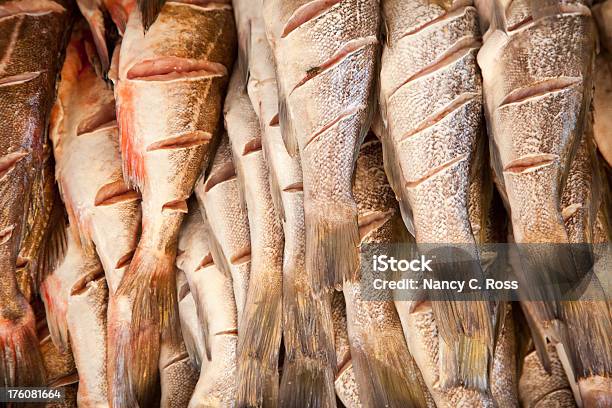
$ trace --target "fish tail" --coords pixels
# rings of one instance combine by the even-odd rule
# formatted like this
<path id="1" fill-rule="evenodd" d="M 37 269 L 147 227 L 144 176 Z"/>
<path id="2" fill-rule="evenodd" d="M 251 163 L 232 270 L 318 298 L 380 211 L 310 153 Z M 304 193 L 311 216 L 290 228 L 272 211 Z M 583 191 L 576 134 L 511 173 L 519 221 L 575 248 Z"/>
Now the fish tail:
<path id="1" fill-rule="evenodd" d="M 10 320 L 0 316 L 0 387 L 15 387 L 42 386 L 46 384 L 43 361 L 38 346 L 39 342 L 36 334 L 34 313 L 23 297 L 22 314 L 17 320 Z"/>
<path id="2" fill-rule="evenodd" d="M 313 271 L 319 271 L 313 274 L 313 286 L 317 292 L 331 288 L 340 288 L 345 280 L 355 281 L 359 266 L 359 236 L 357 218 L 357 208 L 354 203 L 344 206 L 338 203 L 334 203 L 330 205 L 318 206 L 307 205 L 309 201 L 305 200 L 306 246 L 306 267 Z"/>
<path id="3" fill-rule="evenodd" d="M 335 355 L 330 297 L 326 294 L 317 299 L 311 291 L 294 288 L 284 292 L 283 300 L 285 356 L 279 394 L 280 407 L 336 407 L 336 400 L 334 386 L 335 374 Z"/>
<path id="4" fill-rule="evenodd" d="M 249 287 L 249 293 L 243 314 L 242 326 L 239 332 L 239 341 L 237 361 L 237 407 L 275 407 L 278 403 L 279 380 L 278 367 L 278 359 L 282 329 L 281 300 L 280 293 L 277 294 L 259 287 Z M 259 281 L 251 283 L 257 285 Z M 266 285 L 270 282 L 262 282 Z"/>
<path id="5" fill-rule="evenodd" d="M 123 396 L 133 391 L 135 399 L 141 407 L 150 406 L 157 385 L 161 335 L 167 336 L 170 341 L 178 341 L 179 329 L 176 283 L 173 254 L 161 253 L 157 250 L 141 246 L 136 251 L 129 268 L 122 280 L 116 294 L 117 298 L 126 298 L 131 300 L 131 323 L 115 334 L 116 356 L 110 357 L 125 361 L 125 370 L 115 370 L 115 383 L 127 380 L 130 389 Z"/>
<path id="6" fill-rule="evenodd" d="M 393 335 L 377 335 L 373 333 L 367 337 L 367 343 L 355 347 L 351 341 L 351 355 L 356 379 L 359 389 L 359 395 L 363 406 L 380 407 L 427 407 L 427 393 L 422 387 L 423 381 L 419 370 L 414 360 L 408 351 L 403 336 Z"/>

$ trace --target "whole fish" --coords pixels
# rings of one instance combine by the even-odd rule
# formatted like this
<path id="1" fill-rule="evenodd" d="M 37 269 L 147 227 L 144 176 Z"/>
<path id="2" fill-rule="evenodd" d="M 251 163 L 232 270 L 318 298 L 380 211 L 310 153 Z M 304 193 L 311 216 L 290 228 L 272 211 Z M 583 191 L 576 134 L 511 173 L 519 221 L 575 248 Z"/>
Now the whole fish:
<path id="1" fill-rule="evenodd" d="M 218 268 L 229 274 L 232 278 L 235 299 L 237 307 L 238 327 L 242 327 L 242 316 L 247 295 L 251 265 L 251 246 L 248 214 L 239 182 L 237 178 L 230 145 L 226 134 L 224 134 L 217 149 L 209 172 L 206 177 L 201 177 L 195 188 L 195 193 L 208 229 L 210 233 L 208 239 L 214 261 Z"/>
<path id="2" fill-rule="evenodd" d="M 74 361 L 80 378 L 77 396 L 80 407 L 99 407 L 108 406 L 106 359 L 106 319 L 108 291 L 102 266 L 96 254 L 84 251 L 70 229 L 67 230 L 66 255 L 61 262 L 41 283 L 41 296 L 45 305 L 47 323 L 52 341 L 62 352 L 71 352 L 74 356 Z"/>
<path id="3" fill-rule="evenodd" d="M 547 351 L 551 363 L 550 370 L 545 370 L 535 350 L 531 352 L 523 359 L 522 366 L 518 389 L 519 397 L 522 406 L 526 408 L 546 408 L 550 407 L 567 408 L 577 407 L 569 384 L 558 356 L 553 345 L 548 344 Z"/>
<path id="4" fill-rule="evenodd" d="M 367 407 L 422 407 L 427 406 L 426 390 L 420 372 L 408 350 L 399 318 L 392 300 L 391 292 L 383 293 L 367 286 L 359 280 L 344 280 L 343 291 L 346 305 L 347 323 L 351 354 L 361 405 Z M 389 245 L 401 243 L 405 231 L 393 192 L 387 181 L 383 167 L 382 148 L 379 140 L 373 136 L 362 144 L 356 166 L 356 172 L 353 192 L 358 208 L 358 216 L 362 250 L 367 255 L 369 245 Z M 361 273 L 370 273 L 364 268 Z"/>
<path id="5" fill-rule="evenodd" d="M 181 331 L 187 352 L 193 365 L 200 370 L 205 368 L 202 363 L 207 361 L 205 345 L 204 332 L 201 326 L 197 313 L 197 306 L 186 279 L 185 274 L 180 268 L 178 261 L 181 259 L 179 254 L 177 257 L 177 265 L 179 269 L 177 275 L 177 294 Z M 183 250 L 180 245 L 179 240 L 179 251 Z"/>
<path id="6" fill-rule="evenodd" d="M 284 239 L 281 220 L 273 204 L 269 180 L 268 168 L 262 150 L 261 133 L 258 120 L 247 94 L 245 79 L 237 68 L 232 75 L 224 109 L 224 116 L 237 176 L 247 206 L 251 243 L 251 269 L 248 290 L 239 332 L 237 388 L 237 405 L 242 406 L 276 406 L 278 399 L 278 360 L 282 329 L 282 276 Z"/>
<path id="7" fill-rule="evenodd" d="M 521 256 L 534 272 L 528 277 L 531 290 L 538 294 L 544 290 L 539 282 L 545 282 L 552 276 L 563 279 L 577 276 L 590 260 L 562 245 L 570 242 L 564 223 L 560 202 L 569 169 L 585 130 L 591 98 L 595 37 L 594 23 L 589 8 L 579 2 L 564 2 L 550 0 L 543 3 L 521 0 L 512 2 L 496 2 L 492 8 L 492 23 L 478 56 L 478 61 L 482 70 L 488 128 L 491 136 L 491 148 L 496 178 L 510 213 L 514 238 L 518 244 L 557 244 L 544 246 L 521 245 Z M 533 308 L 536 319 L 545 322 L 545 332 L 555 331 L 552 322 L 559 318 L 557 302 L 543 302 Z"/>
<path id="8" fill-rule="evenodd" d="M 357 208 L 351 192 L 353 172 L 360 145 L 368 131 L 375 106 L 376 62 L 378 55 L 379 0 L 264 0 L 264 13 L 269 41 L 274 53 L 278 78 L 280 112 L 279 117 L 284 139 L 291 154 L 295 155 L 298 147 L 303 171 L 304 207 L 306 235 L 306 268 L 316 274 L 314 283 L 320 288 L 339 287 L 344 279 L 355 275 L 359 266 Z"/>
<path id="9" fill-rule="evenodd" d="M 199 378 L 188 407 L 234 406 L 236 399 L 236 383 L 238 335 L 236 305 L 231 279 L 223 270 L 216 265 L 209 244 L 210 233 L 207 229 L 199 211 L 191 208 L 181 232 L 179 243 L 181 254 L 177 258 L 177 265 L 185 274 L 197 307 L 197 311 L 202 330 L 207 343 L 207 349 L 202 358 L 203 362 Z"/>
<path id="10" fill-rule="evenodd" d="M 123 179 L 113 92 L 103 79 L 97 75 L 94 67 L 98 62 L 90 32 L 82 24 L 78 24 L 68 45 L 56 102 L 53 108 L 50 126 L 50 132 L 56 164 L 55 169 L 58 185 L 67 210 L 73 236 L 87 252 L 97 252 L 105 271 L 111 295 L 116 291 L 136 248 L 140 225 L 140 195 L 127 186 Z"/>
<path id="11" fill-rule="evenodd" d="M 279 124 L 278 94 L 275 67 L 271 48 L 266 37 L 262 6 L 262 1 L 241 0 L 234 2 L 241 56 L 246 60 L 243 64 L 248 71 L 247 92 L 259 121 L 262 134 L 262 146 L 269 172 L 271 194 L 276 210 L 283 222 L 284 241 L 283 268 L 283 333 L 285 353 L 279 395 L 279 405 L 284 406 L 335 406 L 336 402 L 334 391 L 334 355 L 330 297 L 326 294 L 318 294 L 312 284 L 318 275 L 305 267 L 305 233 L 303 199 L 302 172 L 298 155 L 291 156 L 285 146 Z"/>
<path id="12" fill-rule="evenodd" d="M 122 325 L 115 325 L 109 334 L 116 346 L 110 353 L 110 360 L 125 366 L 125 376 L 119 375 L 110 382 L 115 406 L 148 406 L 154 396 L 153 388 L 156 382 L 160 349 L 160 333 L 173 339 L 179 332 L 175 280 L 175 256 L 180 225 L 187 210 L 187 200 L 202 169 L 207 167 L 221 112 L 222 97 L 233 59 L 235 36 L 231 5 L 225 3 L 195 2 L 168 2 L 162 8 L 154 23 L 148 27 L 152 20 L 144 21 L 139 8 L 133 8 L 129 16 L 118 56 L 116 85 L 115 89 L 124 175 L 129 185 L 142 192 L 142 235 L 129 267 L 117 291 L 118 299 L 111 300 L 110 313 L 127 314 L 116 319 Z"/>
<path id="13" fill-rule="evenodd" d="M 471 1 L 442 1 L 415 0 L 407 3 L 399 0 L 383 0 L 384 21 L 387 29 L 387 39 L 382 56 L 380 106 L 384 126 L 382 138 L 385 148 L 385 165 L 391 184 L 399 200 L 407 227 L 414 230 L 417 243 L 450 245 L 463 244 L 473 258 L 479 256 L 475 246 L 480 226 L 471 216 L 470 208 L 474 199 L 481 179 L 473 178 L 482 133 L 482 84 L 476 61 L 476 54 L 481 44 L 477 13 Z M 442 387 L 451 387 L 459 384 L 486 392 L 488 388 L 488 364 L 493 335 L 490 318 L 492 314 L 488 303 L 483 301 L 463 302 L 437 302 L 432 303 L 444 351 L 439 359 Z M 463 270 L 454 272 L 466 276 Z"/>
<path id="14" fill-rule="evenodd" d="M 34 181 L 43 170 L 43 149 L 46 139 L 47 121 L 55 92 L 54 83 L 61 64 L 61 53 L 70 24 L 71 8 L 68 2 L 45 0 L 10 1 L 2 0 L 0 4 L 0 66 L 0 122 L 2 126 L 0 141 L 0 195 L 1 199 L 0 226 L 0 382 L 4 387 L 19 386 L 32 386 L 44 384 L 44 372 L 35 332 L 34 313 L 17 286 L 16 267 L 19 250 L 25 230 L 26 216 Z"/>

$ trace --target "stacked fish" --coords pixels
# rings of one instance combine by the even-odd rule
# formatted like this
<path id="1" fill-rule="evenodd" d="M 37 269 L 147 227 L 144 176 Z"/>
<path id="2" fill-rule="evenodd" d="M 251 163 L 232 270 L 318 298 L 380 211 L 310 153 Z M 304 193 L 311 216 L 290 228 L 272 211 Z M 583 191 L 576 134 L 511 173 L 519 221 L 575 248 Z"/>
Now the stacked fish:
<path id="1" fill-rule="evenodd" d="M 525 280 L 543 282 L 551 276 L 570 278 L 586 264 L 604 285 L 609 284 L 612 217 L 612 0 L 118 0 L 0 0 L 0 387 L 64 387 L 64 400 L 42 404 L 49 407 L 571 407 L 612 407 L 612 312 L 608 301 L 587 288 L 579 299 L 502 301 L 445 299 L 407 300 L 390 290 L 375 290 L 365 282 L 361 259 L 371 247 L 471 246 L 478 270 L 485 273 L 491 262 L 484 244 L 518 243 L 516 257 L 537 263 Z M 598 249 L 589 257 L 562 244 L 589 244 Z M 531 245 L 550 244 L 545 254 L 530 252 Z"/>

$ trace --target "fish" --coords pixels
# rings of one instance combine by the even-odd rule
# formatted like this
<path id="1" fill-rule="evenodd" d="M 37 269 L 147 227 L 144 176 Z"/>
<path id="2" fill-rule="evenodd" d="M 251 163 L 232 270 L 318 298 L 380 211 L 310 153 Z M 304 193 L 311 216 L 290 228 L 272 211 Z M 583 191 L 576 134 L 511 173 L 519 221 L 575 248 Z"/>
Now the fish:
<path id="1" fill-rule="evenodd" d="M 359 398 L 357 382 L 355 376 L 351 355 L 349 338 L 347 328 L 347 321 L 346 306 L 343 294 L 336 291 L 331 294 L 332 298 L 332 318 L 334 334 L 334 340 L 336 360 L 337 371 L 335 379 L 335 390 L 337 396 L 345 407 L 350 408 L 359 408 L 362 406 Z"/>
<path id="2" fill-rule="evenodd" d="M 550 370 L 546 370 L 542 364 L 536 351 L 535 350 L 526 355 L 522 362 L 522 366 L 518 389 L 519 398 L 522 406 L 527 408 L 538 407 L 549 407 L 572 408 L 577 406 L 563 368 L 553 344 L 547 345 L 547 353 L 551 362 L 551 366 Z"/>
<path id="3" fill-rule="evenodd" d="M 46 131 L 49 114 L 55 93 L 55 81 L 62 62 L 61 51 L 67 39 L 73 9 L 69 2 L 45 0 L 41 1 L 3 1 L 0 5 L 0 77 L 0 117 L 3 135 L 0 139 L 0 195 L 2 203 L 0 213 L 0 308 L 0 384 L 5 387 L 26 386 L 39 386 L 45 383 L 44 367 L 36 338 L 34 314 L 30 306 L 19 289 L 16 279 L 16 263 L 26 224 L 26 218 L 36 177 L 43 171 L 44 147 L 47 137 Z"/>
<path id="4" fill-rule="evenodd" d="M 609 50 L 604 50 L 596 57 L 594 78 L 593 105 L 593 133 L 598 150 L 608 166 L 612 166 L 612 143 L 609 136 L 612 129 L 612 85 L 612 46 L 612 41 Z M 610 17 L 610 25 L 612 28 L 612 17 Z"/>
<path id="5" fill-rule="evenodd" d="M 387 28 L 387 36 L 382 55 L 379 104 L 382 124 L 381 137 L 384 147 L 386 172 L 401 206 L 406 226 L 415 235 L 417 244 L 439 244 L 454 248 L 457 244 L 474 259 L 480 260 L 476 245 L 480 226 L 472 216 L 473 192 L 479 192 L 481 180 L 473 178 L 473 172 L 477 171 L 478 149 L 483 136 L 482 83 L 476 60 L 481 41 L 477 11 L 471 1 L 413 1 L 407 6 L 404 1 L 384 0 L 382 6 L 384 23 Z M 488 369 L 493 342 L 492 313 L 489 303 L 482 301 L 462 302 L 452 301 L 452 296 L 449 301 L 431 302 L 440 334 L 440 380 L 445 388 L 461 384 L 468 388 L 488 392 Z M 452 273 L 481 273 L 478 266 Z"/>
<path id="6" fill-rule="evenodd" d="M 188 286 L 196 304 L 198 317 L 207 345 L 207 350 L 202 357 L 202 366 L 199 378 L 189 404 L 189 408 L 217 406 L 235 406 L 236 400 L 238 332 L 237 310 L 231 278 L 214 260 L 209 242 L 211 233 L 197 208 L 192 207 L 182 228 L 179 240 L 179 248 L 181 253 L 177 258 L 177 265 L 185 274 Z"/>
<path id="7" fill-rule="evenodd" d="M 167 408 L 183 408 L 187 407 L 191 398 L 199 376 L 199 371 L 192 363 L 182 338 L 178 342 L 177 340 L 165 341 L 163 337 L 160 352 L 160 358 L 159 362 L 160 378 L 161 398 L 160 407 Z"/>
<path id="8" fill-rule="evenodd" d="M 75 28 L 66 52 L 66 59 L 61 72 L 61 79 L 58 89 L 58 95 L 52 110 L 50 125 L 50 137 L 56 162 L 55 175 L 61 196 L 67 211 L 73 237 L 78 240 L 84 251 L 97 254 L 102 262 L 111 296 L 115 293 L 135 251 L 138 242 L 141 214 L 139 193 L 127 186 L 123 179 L 118 126 L 116 121 L 115 102 L 112 89 L 95 70 L 97 56 L 91 33 L 81 21 Z"/>
<path id="9" fill-rule="evenodd" d="M 290 0 L 263 0 L 267 36 L 272 48 L 277 72 L 279 95 L 279 122 L 285 143 L 290 154 L 299 154 L 303 172 L 304 210 L 306 234 L 306 268 L 316 273 L 313 285 L 320 290 L 340 287 L 344 279 L 356 276 L 359 265 L 359 240 L 356 205 L 352 195 L 352 178 L 359 147 L 368 132 L 374 114 L 377 83 L 380 14 L 378 0 Z"/>
<path id="10" fill-rule="evenodd" d="M 393 300 L 391 291 L 379 291 L 365 283 L 371 281 L 373 277 L 367 278 L 367 269 L 363 267 L 361 279 L 355 280 L 345 280 L 343 287 L 346 309 L 348 334 L 353 367 L 357 381 L 359 398 L 362 406 L 371 407 L 383 406 L 394 407 L 422 407 L 427 406 L 426 388 L 419 370 L 407 347 L 402 328 Z M 361 147 L 359 156 L 357 160 L 353 194 L 357 203 L 359 228 L 363 254 L 367 260 L 370 248 L 374 245 L 391 245 L 401 243 L 405 234 L 405 230 L 393 191 L 388 184 L 384 170 L 381 143 L 375 136 L 369 135 Z"/>
<path id="11" fill-rule="evenodd" d="M 175 262 L 179 229 L 187 209 L 187 201 L 202 170 L 208 166 L 217 137 L 223 95 L 232 66 L 235 47 L 235 32 L 231 5 L 226 3 L 167 2 L 147 31 L 148 21 L 144 21 L 139 9 L 134 7 L 129 15 L 118 55 L 115 92 L 124 177 L 129 187 L 133 187 L 142 193 L 142 232 L 137 248 L 116 292 L 115 299 L 111 299 L 109 310 L 127 314 L 116 320 L 111 336 L 116 346 L 109 357 L 125 367 L 125 376 L 117 375 L 109 384 L 113 397 L 113 406 L 150 406 L 157 377 L 161 336 L 170 336 L 170 342 L 179 334 L 175 274 Z"/>
<path id="12" fill-rule="evenodd" d="M 177 264 L 178 271 L 177 274 L 177 294 L 181 332 L 185 344 L 186 350 L 194 367 L 200 370 L 205 368 L 206 356 L 206 349 L 204 335 L 197 313 L 197 307 L 184 273 Z M 179 251 L 181 251 L 180 242 L 179 240 Z M 181 258 L 177 257 L 177 261 Z"/>
<path id="13" fill-rule="evenodd" d="M 511 408 L 519 406 L 518 397 L 518 388 L 517 345 L 515 325 L 511 303 L 506 303 L 499 306 L 504 309 L 499 313 L 500 319 L 499 328 L 492 360 L 492 366 L 490 372 L 491 393 L 498 408 Z"/>
<path id="14" fill-rule="evenodd" d="M 515 0 L 506 10 L 504 4 L 496 3 L 492 9 L 492 22 L 478 55 L 478 62 L 482 72 L 486 116 L 489 133 L 493 167 L 498 187 L 509 211 L 514 238 L 518 244 L 566 244 L 570 242 L 563 220 L 560 202 L 570 166 L 586 129 L 591 96 L 595 50 L 595 29 L 590 10 L 581 2 L 564 3 L 552 0 L 542 3 Z M 581 274 L 591 260 L 562 245 L 532 246 L 520 245 L 522 262 L 529 265 L 526 270 L 537 269 L 538 273 L 528 275 L 530 292 L 542 292 L 540 282 L 545 282 L 553 276 L 573 279 Z M 560 320 L 558 302 L 541 302 L 533 307 L 534 318 L 546 323 L 544 329 L 553 337 L 558 326 L 554 322 Z"/>
<path id="15" fill-rule="evenodd" d="M 247 75 L 247 93 L 258 118 L 261 131 L 262 148 L 268 168 L 271 195 L 275 208 L 283 223 L 284 240 L 283 269 L 283 322 L 284 354 L 281 382 L 279 390 L 279 406 L 335 406 L 336 402 L 334 391 L 334 360 L 333 331 L 331 315 L 331 298 L 327 293 L 319 294 L 313 284 L 315 272 L 305 268 L 305 235 L 302 170 L 298 155 L 291 156 L 285 146 L 279 124 L 278 92 L 273 53 L 266 36 L 262 1 L 247 1 L 234 1 L 234 7 L 238 29 L 239 53 L 243 62 L 242 73 Z"/>
<path id="16" fill-rule="evenodd" d="M 276 406 L 278 399 L 279 376 L 278 369 L 278 361 L 282 331 L 282 283 L 284 239 L 282 224 L 273 203 L 269 180 L 268 168 L 262 150 L 261 129 L 256 115 L 247 93 L 246 84 L 239 70 L 235 69 L 232 75 L 224 107 L 224 118 L 237 176 L 246 204 L 249 222 L 251 245 L 251 267 L 248 290 L 242 317 L 243 324 L 238 331 L 237 406 Z"/>
<path id="17" fill-rule="evenodd" d="M 606 0 L 592 6 L 592 11 L 597 23 L 599 29 L 601 45 L 609 52 L 612 52 L 612 1 Z M 600 66 L 597 63 L 596 67 Z"/>
<path id="18" fill-rule="evenodd" d="M 208 240 L 215 265 L 232 277 L 234 296 L 237 308 L 238 328 L 242 327 L 242 317 L 247 295 L 251 265 L 251 243 L 249 227 L 249 221 L 246 206 L 239 182 L 236 176 L 236 170 L 233 162 L 230 144 L 226 132 L 222 137 L 212 162 L 210 170 L 206 176 L 199 179 L 195 187 L 195 192 L 203 218 L 209 233 Z"/>

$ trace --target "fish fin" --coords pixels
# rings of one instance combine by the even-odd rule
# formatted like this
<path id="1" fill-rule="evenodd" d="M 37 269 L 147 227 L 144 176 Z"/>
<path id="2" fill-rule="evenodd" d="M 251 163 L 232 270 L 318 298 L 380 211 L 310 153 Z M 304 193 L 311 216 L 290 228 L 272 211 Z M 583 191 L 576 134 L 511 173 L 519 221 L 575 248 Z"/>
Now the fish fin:
<path id="1" fill-rule="evenodd" d="M 561 304 L 562 319 L 567 326 L 569 335 L 565 337 L 564 342 L 577 378 L 585 378 L 596 375 L 608 377 L 612 374 L 612 345 L 609 335 L 612 331 L 612 316 L 609 302 L 599 301 L 579 300 L 581 301 L 566 301 Z"/>
<path id="2" fill-rule="evenodd" d="M 416 363 L 408 351 L 403 332 L 392 335 L 381 333 L 365 334 L 366 342 L 357 346 L 352 340 L 350 348 L 354 371 L 358 386 L 359 397 L 363 406 L 382 407 L 427 407 L 426 391 L 422 387 L 423 381 Z M 352 331 L 349 324 L 349 338 Z"/>
<path id="3" fill-rule="evenodd" d="M 106 31 L 107 25 L 105 21 L 105 12 L 102 1 L 100 2 L 89 0 L 77 0 L 78 7 L 88 24 L 97 52 L 102 73 L 105 73 L 108 69 L 110 65 L 110 56 L 106 41 L 107 36 Z"/>
<path id="4" fill-rule="evenodd" d="M 36 279 L 38 288 L 42 282 L 64 259 L 67 247 L 67 231 L 69 227 L 66 214 L 59 194 L 56 189 L 54 195 L 54 199 L 52 203 L 49 218 L 49 223 L 44 235 L 41 246 L 39 249 L 38 260 L 36 272 Z"/>
<path id="5" fill-rule="evenodd" d="M 279 382 L 278 361 L 280 343 L 282 331 L 281 294 L 271 293 L 268 289 L 250 285 L 248 290 L 247 299 L 239 332 L 237 359 L 237 407 L 276 406 L 278 401 Z"/>
<path id="6" fill-rule="evenodd" d="M 41 298 L 44 300 L 45 314 L 47 325 L 51 339 L 56 347 L 62 352 L 70 349 L 67 317 L 66 310 L 58 310 L 54 299 L 56 299 L 58 294 L 51 293 L 48 289 L 46 283 L 42 282 L 40 289 Z"/>
<path id="7" fill-rule="evenodd" d="M 235 68 L 238 70 L 241 80 L 241 84 L 246 88 L 249 82 L 250 78 L 249 57 L 251 54 L 250 48 L 252 39 L 251 38 L 251 27 L 252 23 L 250 19 L 246 22 L 247 27 L 245 35 L 240 35 L 238 42 L 238 57 L 236 63 L 237 67 Z"/>
<path id="8" fill-rule="evenodd" d="M 200 212 L 203 220 L 204 226 L 206 233 L 206 239 L 208 243 L 215 265 L 227 276 L 231 276 L 231 269 L 223 250 L 222 246 L 212 231 L 204 206 L 200 202 Z"/>
<path id="9" fill-rule="evenodd" d="M 142 16 L 142 21 L 145 32 L 147 31 L 157 18 L 167 0 L 137 0 L 138 6 Z"/>
<path id="10" fill-rule="evenodd" d="M 187 327 L 187 323 L 186 323 L 181 320 L 182 335 L 186 350 L 189 356 L 191 362 L 193 366 L 199 369 L 201 367 L 202 361 L 198 352 L 197 341 L 195 337 L 188 334 L 187 330 L 183 330 L 183 328 Z"/>
<path id="11" fill-rule="evenodd" d="M 205 356 L 207 360 L 211 361 L 212 358 L 209 331 L 209 327 L 207 315 L 207 311 L 203 302 L 196 302 L 196 310 L 199 323 L 202 331 L 204 344 Z M 200 297 L 196 289 L 193 293 L 194 297 L 194 301 Z"/>
<path id="12" fill-rule="evenodd" d="M 543 332 L 541 326 L 537 323 L 532 310 L 532 304 L 535 302 L 520 302 L 521 308 L 530 333 L 532 342 L 541 363 L 545 370 L 549 373 L 551 372 L 552 365 L 548 352 L 546 335 Z"/>
<path id="13" fill-rule="evenodd" d="M 330 205 L 305 202 L 306 246 L 306 267 L 315 272 L 312 277 L 314 290 L 319 291 L 341 286 L 344 280 L 354 281 L 358 277 L 360 260 L 359 249 L 360 238 L 358 228 L 356 203 L 348 204 L 341 208 L 338 202 Z"/>
<path id="14" fill-rule="evenodd" d="M 5 387 L 25 387 L 42 386 L 46 384 L 45 371 L 37 337 L 34 314 L 30 306 L 24 299 L 20 297 L 24 313 L 17 321 L 5 319 L 0 327 L 0 386 Z"/>
<path id="15" fill-rule="evenodd" d="M 467 301 L 455 298 L 455 293 L 449 290 L 440 293 L 442 299 L 432 302 L 432 308 L 440 334 L 440 372 L 442 387 L 448 388 L 462 384 L 467 388 L 487 392 L 489 388 L 489 360 L 493 353 L 494 340 L 493 315 L 489 300 L 477 300 Z M 459 276 L 464 280 L 474 276 L 483 281 L 483 274 L 479 262 L 461 262 L 463 250 L 452 247 L 433 250 L 428 256 L 435 259 L 434 271 L 437 279 L 443 279 L 452 276 Z M 472 254 L 467 255 L 472 259 Z"/>
<path id="16" fill-rule="evenodd" d="M 491 21 L 489 30 L 492 32 L 499 30 L 503 32 L 507 32 L 507 25 L 506 21 L 505 8 L 501 0 L 492 0 L 492 3 L 490 21 Z"/>
<path id="17" fill-rule="evenodd" d="M 331 307 L 331 297 L 326 292 L 319 296 L 315 295 L 310 287 L 304 288 L 294 285 L 295 280 L 285 275 L 283 286 L 283 310 L 284 318 L 283 333 L 285 349 L 285 354 L 279 394 L 279 404 L 283 407 L 335 407 L 335 393 L 334 388 L 336 357 L 334 346 L 334 336 Z M 295 276 L 303 272 L 294 270 L 290 275 Z"/>
<path id="18" fill-rule="evenodd" d="M 286 216 L 284 207 L 282 199 L 282 194 L 278 179 L 274 174 L 274 170 L 270 167 L 270 173 L 269 177 L 271 198 L 272 198 L 273 204 L 277 214 L 278 214 L 281 221 L 286 222 Z"/>
<path id="19" fill-rule="evenodd" d="M 278 89 L 278 93 L 279 123 L 285 147 L 290 156 L 294 157 L 298 155 L 299 149 L 297 138 L 294 126 L 291 120 L 286 96 L 279 82 Z"/>
<path id="20" fill-rule="evenodd" d="M 118 353 L 117 360 L 125 360 L 125 378 L 116 378 L 115 381 L 127 381 L 141 407 L 151 406 L 153 396 L 158 378 L 157 366 L 159 359 L 161 335 L 167 336 L 170 342 L 177 342 L 179 333 L 175 267 L 173 254 L 161 254 L 144 246 L 139 246 L 136 251 L 128 269 L 117 290 L 116 296 L 133 300 L 131 312 L 131 326 L 127 332 L 120 334 L 117 345 Z"/>

